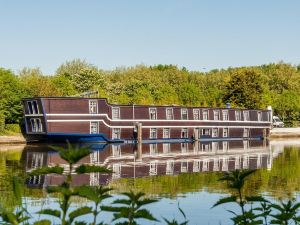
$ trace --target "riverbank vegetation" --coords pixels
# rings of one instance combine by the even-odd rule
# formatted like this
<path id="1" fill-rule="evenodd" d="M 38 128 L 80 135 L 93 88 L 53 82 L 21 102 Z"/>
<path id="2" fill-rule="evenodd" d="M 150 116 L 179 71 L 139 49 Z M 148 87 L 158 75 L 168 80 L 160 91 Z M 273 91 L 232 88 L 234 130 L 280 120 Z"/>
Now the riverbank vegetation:
<path id="1" fill-rule="evenodd" d="M 138 65 L 134 67 L 118 68 L 108 71 L 103 70 L 82 60 L 66 61 L 56 70 L 55 74 L 45 75 L 37 68 L 25 68 L 16 73 L 4 68 L 0 68 L 0 134 L 8 129 L 7 124 L 18 124 L 22 117 L 21 99 L 25 97 L 42 96 L 73 96 L 88 91 L 95 90 L 99 92 L 99 97 L 106 97 L 110 103 L 127 104 L 141 104 L 172 105 L 201 106 L 224 107 L 227 102 L 231 103 L 232 107 L 253 108 L 265 108 L 269 105 L 273 106 L 274 112 L 290 125 L 296 125 L 300 118 L 300 65 L 294 66 L 282 62 L 274 64 L 237 68 L 217 69 L 206 72 L 192 71 L 172 65 L 158 65 L 152 66 Z"/>

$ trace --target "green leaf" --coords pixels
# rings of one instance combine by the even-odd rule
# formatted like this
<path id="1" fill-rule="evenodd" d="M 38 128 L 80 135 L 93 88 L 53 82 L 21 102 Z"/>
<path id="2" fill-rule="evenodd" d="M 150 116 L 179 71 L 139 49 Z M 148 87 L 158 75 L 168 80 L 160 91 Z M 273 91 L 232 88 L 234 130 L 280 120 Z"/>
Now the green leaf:
<path id="1" fill-rule="evenodd" d="M 41 221 L 37 221 L 32 224 L 34 225 L 51 225 L 51 221 L 47 220 L 39 220 Z"/>
<path id="2" fill-rule="evenodd" d="M 237 201 L 237 197 L 235 196 L 231 196 L 229 197 L 225 197 L 218 200 L 212 207 L 212 208 L 222 204 L 228 203 L 235 202 Z"/>
<path id="3" fill-rule="evenodd" d="M 266 199 L 261 196 L 246 196 L 245 199 L 249 202 L 268 202 Z"/>
<path id="4" fill-rule="evenodd" d="M 70 213 L 69 216 L 70 220 L 72 221 L 76 218 L 80 216 L 85 215 L 91 213 L 92 213 L 92 208 L 90 207 L 84 206 L 86 207 L 82 207 L 75 210 Z"/>
<path id="5" fill-rule="evenodd" d="M 76 163 L 83 158 L 91 153 L 91 151 L 89 147 L 80 147 L 79 144 L 75 144 L 73 147 L 68 140 L 67 142 L 67 148 L 66 148 L 59 146 L 49 146 L 53 149 L 59 152 L 60 157 L 66 161 L 70 164 L 74 164 Z"/>
<path id="6" fill-rule="evenodd" d="M 140 218 L 149 220 L 154 221 L 158 221 L 148 210 L 144 209 L 141 209 L 139 210 L 135 213 L 134 218 Z"/>
<path id="7" fill-rule="evenodd" d="M 83 165 L 85 164 L 81 165 L 75 169 L 75 170 L 77 174 L 90 173 L 112 173 L 112 171 L 111 170 L 101 166 L 89 165 Z"/>
<path id="8" fill-rule="evenodd" d="M 59 218 L 61 217 L 61 212 L 59 210 L 49 209 L 45 209 L 41 210 L 37 213 L 40 214 L 53 216 Z"/>
<path id="9" fill-rule="evenodd" d="M 55 166 L 53 167 L 41 167 L 34 170 L 33 170 L 26 175 L 30 176 L 34 176 L 50 174 L 63 174 L 64 170 L 65 169 L 59 166 Z"/>

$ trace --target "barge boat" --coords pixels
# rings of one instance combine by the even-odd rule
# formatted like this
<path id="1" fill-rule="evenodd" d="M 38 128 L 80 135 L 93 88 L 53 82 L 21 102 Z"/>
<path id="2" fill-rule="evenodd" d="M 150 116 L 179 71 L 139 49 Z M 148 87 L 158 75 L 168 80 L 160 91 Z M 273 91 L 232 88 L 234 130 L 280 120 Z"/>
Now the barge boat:
<path id="1" fill-rule="evenodd" d="M 140 139 L 144 142 L 168 142 L 202 140 L 247 139 L 260 139 L 267 138 L 270 132 L 272 121 L 272 112 L 271 108 L 263 110 L 251 109 L 240 109 L 227 107 L 223 108 L 193 107 L 176 106 L 132 105 L 125 105 L 109 104 L 105 98 L 57 97 L 39 97 L 23 99 L 26 139 L 29 141 L 45 141 L 64 142 L 68 140 L 72 142 L 133 142 Z"/>

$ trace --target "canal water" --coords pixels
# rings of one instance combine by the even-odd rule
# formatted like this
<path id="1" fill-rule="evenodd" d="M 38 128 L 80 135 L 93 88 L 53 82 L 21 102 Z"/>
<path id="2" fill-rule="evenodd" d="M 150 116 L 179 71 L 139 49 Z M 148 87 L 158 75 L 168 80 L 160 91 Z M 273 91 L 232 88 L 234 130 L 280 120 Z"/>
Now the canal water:
<path id="1" fill-rule="evenodd" d="M 109 204 L 114 199 L 120 197 L 119 193 L 131 190 L 144 192 L 149 196 L 157 198 L 158 202 L 147 206 L 151 213 L 161 221 L 163 217 L 168 219 L 177 218 L 180 222 L 183 218 L 178 209 L 178 204 L 185 213 L 190 224 L 231 224 L 230 218 L 231 214 L 225 210 L 238 210 L 235 205 L 223 205 L 215 208 L 211 208 L 218 199 L 229 195 L 230 191 L 223 182 L 217 180 L 223 172 L 239 169 L 258 169 L 246 182 L 245 191 L 248 195 L 260 194 L 273 201 L 295 198 L 300 201 L 300 140 L 293 139 L 291 140 L 258 141 L 233 141 L 213 142 L 144 144 L 140 146 L 130 144 L 108 145 L 95 144 L 91 146 L 93 152 L 88 156 L 82 159 L 79 164 L 85 163 L 104 166 L 113 170 L 112 175 L 94 173 L 73 176 L 73 185 L 106 185 L 114 189 L 111 193 L 113 197 L 104 203 Z M 44 166 L 53 166 L 58 164 L 67 168 L 67 164 L 48 145 L 0 145 L 0 200 L 2 207 L 13 208 L 16 204 L 12 190 L 11 177 L 16 175 L 22 177 L 32 169 Z M 45 176 L 36 176 L 27 181 L 25 188 L 25 196 L 22 201 L 34 218 L 44 218 L 34 214 L 42 208 L 58 208 L 57 198 L 46 194 L 45 187 L 51 185 L 60 185 L 65 177 L 57 175 L 47 175 Z M 91 205 L 85 199 L 74 198 L 72 206 Z M 110 223 L 113 214 L 102 212 L 99 220 Z M 161 224 L 161 222 L 149 222 L 141 220 L 140 224 Z M 87 216 L 81 219 L 88 221 L 91 219 Z"/>

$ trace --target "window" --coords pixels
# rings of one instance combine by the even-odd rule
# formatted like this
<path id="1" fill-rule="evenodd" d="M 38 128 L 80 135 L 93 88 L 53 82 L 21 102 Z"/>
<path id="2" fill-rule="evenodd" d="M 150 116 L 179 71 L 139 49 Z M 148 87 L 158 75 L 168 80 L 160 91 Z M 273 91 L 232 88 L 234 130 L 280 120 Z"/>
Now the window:
<path id="1" fill-rule="evenodd" d="M 212 149 L 211 147 L 212 151 L 218 151 L 219 147 L 219 143 L 217 142 L 213 142 L 211 143 L 212 147 Z"/>
<path id="2" fill-rule="evenodd" d="M 121 145 L 112 145 L 112 156 L 115 157 L 121 157 Z"/>
<path id="3" fill-rule="evenodd" d="M 38 105 L 37 106 L 37 101 L 33 100 L 35 101 L 29 101 L 27 102 L 28 108 L 28 113 L 31 114 L 39 114 Z"/>
<path id="4" fill-rule="evenodd" d="M 194 160 L 193 163 L 193 172 L 200 172 L 200 167 L 201 163 L 200 165 L 201 161 L 199 160 Z"/>
<path id="5" fill-rule="evenodd" d="M 113 128 L 112 131 L 112 139 L 120 139 L 121 137 L 121 128 Z"/>
<path id="6" fill-rule="evenodd" d="M 43 132 L 43 128 L 42 126 L 41 119 L 37 118 L 31 118 L 30 120 L 31 124 L 32 132 L 37 133 Z"/>
<path id="7" fill-rule="evenodd" d="M 250 119 L 249 115 L 249 111 L 245 111 L 243 112 L 244 120 L 245 121 L 249 121 Z"/>
<path id="8" fill-rule="evenodd" d="M 188 120 L 188 110 L 186 109 L 181 109 L 181 119 L 184 120 Z"/>
<path id="9" fill-rule="evenodd" d="M 207 152 L 211 151 L 210 150 L 210 144 L 202 144 L 201 147 L 202 151 Z"/>
<path id="10" fill-rule="evenodd" d="M 120 119 L 120 108 L 118 107 L 113 107 L 112 110 L 112 119 L 116 119 L 114 120 Z"/>
<path id="11" fill-rule="evenodd" d="M 222 111 L 223 119 L 224 121 L 228 121 L 229 119 L 229 117 L 228 110 L 224 110 Z"/>
<path id="12" fill-rule="evenodd" d="M 174 161 L 168 160 L 166 163 L 166 175 L 172 175 L 174 170 Z"/>
<path id="13" fill-rule="evenodd" d="M 220 120 L 219 111 L 214 111 L 214 120 Z"/>
<path id="14" fill-rule="evenodd" d="M 150 139 L 156 139 L 157 137 L 157 129 L 155 128 L 150 128 Z"/>
<path id="15" fill-rule="evenodd" d="M 90 100 L 89 103 L 89 113 L 92 114 L 97 114 L 98 113 L 97 100 Z"/>
<path id="16" fill-rule="evenodd" d="M 173 109 L 171 108 L 167 108 L 166 111 L 166 119 L 169 120 L 173 120 L 174 116 L 173 118 Z"/>
<path id="17" fill-rule="evenodd" d="M 163 143 L 163 153 L 170 153 L 171 149 L 170 147 L 170 143 Z"/>
<path id="18" fill-rule="evenodd" d="M 235 111 L 235 117 L 236 121 L 241 121 L 241 111 Z"/>
<path id="19" fill-rule="evenodd" d="M 212 128 L 212 137 L 218 137 L 218 128 Z"/>
<path id="20" fill-rule="evenodd" d="M 193 119 L 196 120 L 200 120 L 200 110 L 198 109 L 193 109 Z"/>
<path id="21" fill-rule="evenodd" d="M 188 138 L 188 129 L 187 128 L 183 128 L 181 131 L 181 138 Z"/>
<path id="22" fill-rule="evenodd" d="M 182 153 L 186 153 L 188 150 L 188 143 L 181 143 L 181 151 Z"/>
<path id="23" fill-rule="evenodd" d="M 203 116 L 203 120 L 208 120 L 209 118 L 208 110 L 203 110 L 202 112 Z"/>
<path id="24" fill-rule="evenodd" d="M 149 110 L 150 120 L 156 120 L 157 118 L 157 113 L 156 108 L 150 108 Z"/>
<path id="25" fill-rule="evenodd" d="M 243 137 L 249 137 L 249 128 L 244 128 L 243 135 Z"/>
<path id="26" fill-rule="evenodd" d="M 170 129 L 168 128 L 164 128 L 163 131 L 163 138 L 170 138 Z"/>
<path id="27" fill-rule="evenodd" d="M 115 179 L 120 178 L 121 176 L 121 167 L 122 169 L 121 164 L 117 163 L 119 164 L 113 164 L 112 167 L 112 172 L 113 170 L 112 174 L 112 178 Z"/>
<path id="28" fill-rule="evenodd" d="M 229 128 L 223 128 L 223 137 L 228 137 L 229 135 Z"/>
<path id="29" fill-rule="evenodd" d="M 204 128 L 203 130 L 202 128 L 202 132 L 201 135 L 205 136 L 209 136 L 210 134 L 210 129 L 206 128 Z"/>
<path id="30" fill-rule="evenodd" d="M 98 132 L 98 122 L 90 122 L 90 134 L 97 134 Z"/>
<path id="31" fill-rule="evenodd" d="M 223 151 L 225 151 L 229 150 L 229 145 L 227 141 L 223 141 L 222 146 L 223 144 Z"/>
<path id="32" fill-rule="evenodd" d="M 157 175 L 157 163 L 155 162 L 150 162 L 149 175 Z"/>
<path id="33" fill-rule="evenodd" d="M 258 121 L 262 121 L 262 112 L 257 112 L 258 117 Z"/>
<path id="34" fill-rule="evenodd" d="M 184 173 L 188 172 L 188 161 L 183 161 L 185 162 L 181 162 L 181 172 Z"/>
<path id="35" fill-rule="evenodd" d="M 157 144 L 151 144 L 149 145 L 150 149 L 150 155 L 156 155 L 158 152 L 158 148 Z"/>

